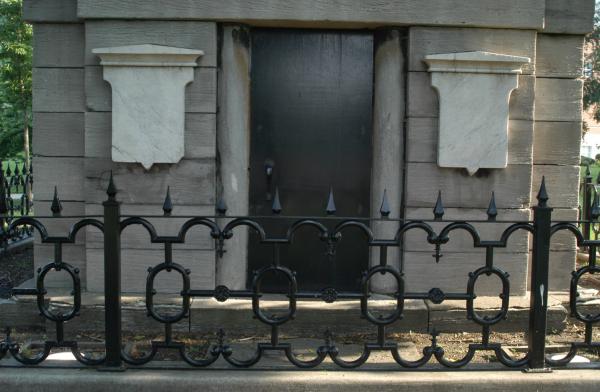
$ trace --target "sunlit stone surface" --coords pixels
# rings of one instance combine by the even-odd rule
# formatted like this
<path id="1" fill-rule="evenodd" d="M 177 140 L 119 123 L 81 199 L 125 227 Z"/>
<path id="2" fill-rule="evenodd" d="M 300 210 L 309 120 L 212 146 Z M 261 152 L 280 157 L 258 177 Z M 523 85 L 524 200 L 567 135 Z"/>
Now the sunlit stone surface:
<path id="1" fill-rule="evenodd" d="M 507 167 L 508 147 L 509 94 L 518 86 L 518 76 L 521 72 L 521 66 L 530 62 L 530 58 L 477 51 L 470 52 L 427 55 L 424 60 L 429 66 L 432 86 L 439 92 L 439 120 L 438 163 L 439 167 L 466 168 L 471 176 L 480 168 L 503 168 Z"/>
<path id="2" fill-rule="evenodd" d="M 184 154 L 185 86 L 194 79 L 193 68 L 197 66 L 196 59 L 204 53 L 202 51 L 147 44 L 96 49 L 92 51 L 101 58 L 101 64 L 104 68 L 104 79 L 112 85 L 112 160 L 116 162 L 140 162 L 147 170 L 155 163 L 178 163 Z"/>

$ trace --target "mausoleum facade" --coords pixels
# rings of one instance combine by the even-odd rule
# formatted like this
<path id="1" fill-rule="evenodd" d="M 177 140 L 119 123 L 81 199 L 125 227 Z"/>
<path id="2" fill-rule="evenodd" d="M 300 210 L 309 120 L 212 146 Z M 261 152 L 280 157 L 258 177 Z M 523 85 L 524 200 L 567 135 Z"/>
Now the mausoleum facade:
<path id="1" fill-rule="evenodd" d="M 100 215 L 107 184 L 112 171 L 123 215 L 160 215 L 168 187 L 175 215 L 213 216 L 217 204 L 227 205 L 227 216 L 267 215 L 277 195 L 285 215 L 324 215 L 330 193 L 334 194 L 337 216 L 379 217 L 384 192 L 390 209 L 389 220 L 371 222 L 374 232 L 390 238 L 400 219 L 430 219 L 440 191 L 446 219 L 484 220 L 493 192 L 498 220 L 529 220 L 541 179 L 544 175 L 555 220 L 577 219 L 580 147 L 582 123 L 582 80 L 584 35 L 593 29 L 594 0 L 298 0 L 294 1 L 260 0 L 183 1 L 171 0 L 24 0 L 24 18 L 34 26 L 33 91 L 33 134 L 35 214 L 49 213 L 55 185 L 66 215 Z M 405 272 L 408 292 L 438 287 L 447 292 L 464 290 L 464 277 L 485 259 L 485 251 L 471 247 L 467 236 L 453 235 L 438 264 L 424 235 L 410 234 L 403 239 L 402 246 L 389 254 L 388 262 Z M 211 289 L 220 284 L 236 289 L 245 288 L 250 272 L 264 262 L 264 253 L 245 232 L 219 255 L 209 233 L 193 230 L 185 243 L 173 250 L 178 263 L 191 267 L 195 289 Z M 143 292 L 147 267 L 163 262 L 164 250 L 149 243 L 146 231 L 129 229 L 122 233 L 123 288 Z M 103 237 L 92 227 L 64 252 L 63 260 L 79 268 L 87 291 L 103 290 Z M 511 294 L 526 293 L 530 239 L 522 233 L 496 256 L 496 264 L 511 275 Z M 577 250 L 572 235 L 553 238 L 550 280 L 551 290 L 567 289 Z M 352 272 L 377 261 L 378 255 L 352 246 L 352 239 L 341 243 L 336 268 Z M 311 263 L 297 260 L 299 270 L 318 281 L 325 273 L 313 265 L 326 263 L 329 256 L 319 253 Z M 154 219 L 162 235 L 175 235 L 184 218 Z M 52 245 L 35 243 L 35 264 L 44 265 L 54 256 Z M 482 235 L 496 240 L 505 225 L 477 223 Z M 49 226 L 58 233 L 69 228 L 69 218 Z M 46 285 L 69 286 L 71 281 L 57 277 Z M 388 291 L 393 281 L 378 280 L 379 291 Z M 340 285 L 354 285 L 341 274 Z M 482 291 L 498 292 L 492 285 Z"/>

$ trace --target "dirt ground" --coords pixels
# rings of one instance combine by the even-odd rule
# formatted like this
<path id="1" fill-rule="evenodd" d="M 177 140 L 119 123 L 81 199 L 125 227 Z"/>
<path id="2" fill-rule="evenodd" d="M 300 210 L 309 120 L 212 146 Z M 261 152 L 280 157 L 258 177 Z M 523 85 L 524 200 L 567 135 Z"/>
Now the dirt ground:
<path id="1" fill-rule="evenodd" d="M 23 282 L 33 277 L 33 247 L 29 246 L 18 250 L 6 252 L 0 250 L 0 278 L 0 297 L 5 297 L 9 295 L 5 290 L 18 286 Z"/>

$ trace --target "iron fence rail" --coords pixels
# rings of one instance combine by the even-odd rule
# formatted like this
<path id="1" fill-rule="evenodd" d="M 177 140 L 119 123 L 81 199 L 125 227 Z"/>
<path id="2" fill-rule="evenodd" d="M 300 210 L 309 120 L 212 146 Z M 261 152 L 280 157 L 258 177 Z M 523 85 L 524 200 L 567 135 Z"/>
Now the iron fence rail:
<path id="1" fill-rule="evenodd" d="M 578 283 L 585 274 L 600 273 L 600 268 L 596 263 L 596 250 L 600 241 L 588 239 L 575 222 L 552 222 L 552 212 L 543 179 L 537 196 L 538 202 L 533 209 L 533 221 L 515 221 L 502 232 L 499 239 L 485 241 L 472 223 L 464 221 L 445 221 L 441 193 L 434 208 L 434 221 L 444 226 L 437 232 L 429 222 L 418 220 L 399 221 L 394 238 L 377 238 L 364 219 L 342 219 L 332 230 L 318 217 L 306 217 L 295 220 L 283 236 L 273 237 L 266 233 L 259 218 L 251 217 L 230 218 L 222 224 L 227 208 L 219 202 L 217 211 L 220 217 L 193 217 L 188 219 L 174 236 L 160 236 L 152 223 L 144 217 L 121 215 L 116 189 L 111 176 L 102 217 L 86 217 L 77 221 L 66 236 L 51 236 L 38 218 L 24 216 L 13 220 L 3 234 L 8 235 L 22 225 L 32 226 L 39 234 L 41 242 L 55 245 L 55 259 L 38 270 L 35 289 L 12 289 L 12 295 L 35 297 L 41 315 L 56 326 L 56 338 L 45 342 L 43 350 L 33 356 L 26 352 L 10 337 L 10 329 L 0 345 L 0 360 L 9 354 L 20 363 L 34 365 L 42 363 L 54 348 L 68 348 L 82 365 L 115 368 L 144 365 L 152 361 L 160 350 L 176 350 L 182 360 L 193 367 L 208 367 L 221 358 L 234 367 L 245 368 L 258 364 L 266 352 L 276 351 L 283 354 L 292 365 L 299 368 L 315 368 L 328 359 L 341 368 L 356 368 L 366 363 L 373 352 L 388 351 L 400 368 L 420 368 L 434 359 L 446 368 L 460 368 L 470 363 L 478 351 L 491 351 L 503 366 L 538 371 L 553 366 L 566 366 L 581 349 L 600 349 L 600 342 L 593 341 L 592 330 L 600 321 L 600 314 L 590 315 L 578 308 Z M 322 241 L 327 252 L 335 258 L 335 249 L 346 230 L 361 230 L 368 246 L 379 251 L 379 263 L 366 269 L 360 279 L 360 291 L 339 291 L 333 286 L 324 287 L 319 291 L 300 291 L 296 274 L 279 259 L 279 248 L 293 243 L 295 232 L 309 228 Z M 249 289 L 237 290 L 222 285 L 206 290 L 193 289 L 189 269 L 176 262 L 173 256 L 173 245 L 185 243 L 188 231 L 199 226 L 208 231 L 215 242 L 217 254 L 221 254 L 229 241 L 236 241 L 236 232 L 243 228 L 255 231 L 264 245 L 273 248 L 272 260 L 254 273 Z M 434 248 L 433 256 L 438 263 L 453 231 L 464 231 L 471 237 L 474 248 L 485 249 L 485 264 L 468 274 L 465 292 L 446 292 L 437 287 L 421 292 L 406 292 L 404 272 L 387 263 L 388 248 L 401 246 L 405 234 L 414 230 L 425 232 L 428 243 Z M 131 226 L 144 227 L 152 244 L 163 244 L 164 261 L 149 268 L 146 280 L 146 308 L 149 316 L 164 327 L 162 339 L 152 341 L 150 352 L 137 358 L 124 349 L 121 325 L 121 233 Z M 461 300 L 466 302 L 467 318 L 481 328 L 481 342 L 469 344 L 467 354 L 458 361 L 447 358 L 436 331 L 431 332 L 431 344 L 424 348 L 420 358 L 410 360 L 402 356 L 398 344 L 389 339 L 386 328 L 402 320 L 407 299 L 426 299 L 436 304 L 449 300 Z M 373 328 L 377 338 L 364 342 L 362 352 L 358 358 L 349 360 L 342 357 L 331 332 L 325 330 L 322 343 L 313 358 L 306 359 L 297 355 L 292 344 L 280 341 L 280 328 L 298 317 L 297 301 L 304 298 L 319 299 L 327 304 L 342 299 L 357 300 L 360 304 L 360 314 Z M 217 331 L 217 338 L 203 358 L 190 354 L 187 344 L 173 338 L 173 325 L 189 316 L 192 299 L 197 297 L 212 298 L 223 303 L 234 297 L 251 299 L 253 316 L 270 329 L 270 340 L 256 344 L 256 352 L 250 358 L 240 358 L 228 340 L 225 328 Z M 78 269 L 62 260 L 63 246 L 74 243 L 76 234 L 87 227 L 94 227 L 104 234 L 105 354 L 99 358 L 87 355 L 80 350 L 78 342 L 64 335 L 64 325 L 80 315 L 82 287 Z M 570 315 L 586 326 L 582 340 L 572 342 L 569 353 L 560 359 L 549 358 L 545 353 L 547 327 L 550 244 L 552 236 L 563 231 L 570 232 L 580 246 L 589 251 L 589 262 L 572 273 L 570 291 Z M 497 249 L 506 248 L 510 238 L 517 232 L 531 233 L 533 239 L 530 281 L 530 301 L 527 355 L 516 359 L 500 343 L 492 340 L 491 329 L 508 318 L 511 289 L 509 275 L 496 265 L 494 256 Z M 164 271 L 173 272 L 181 277 L 181 305 L 176 313 L 161 313 L 154 302 L 156 277 Z M 64 271 L 70 276 L 73 286 L 71 308 L 61 312 L 51 309 L 46 297 L 45 278 L 53 270 Z M 476 284 L 482 276 L 495 276 L 501 283 L 501 308 L 495 315 L 483 315 L 475 308 Z M 267 274 L 276 274 L 287 280 L 287 308 L 282 314 L 271 314 L 264 310 L 262 284 Z M 370 308 L 371 282 L 375 275 L 389 275 L 395 280 L 394 307 L 386 314 L 377 314 Z M 493 194 L 487 213 L 490 224 L 496 224 L 497 211 Z M 168 190 L 163 207 L 164 216 L 171 216 L 173 206 Z M 56 218 L 62 213 L 60 202 L 56 194 L 51 210 Z M 282 213 L 281 204 L 277 196 L 273 203 L 273 214 Z M 390 213 L 384 196 L 381 211 L 382 219 Z M 593 213 L 590 218 L 597 219 L 599 214 Z M 328 208 L 328 215 L 336 214 Z"/>
<path id="2" fill-rule="evenodd" d="M 31 161 L 28 162 L 16 160 L 7 160 L 3 162 L 0 160 L 0 225 L 2 228 L 21 216 L 26 216 L 31 214 L 33 210 L 33 195 L 32 191 L 33 183 L 33 167 Z M 5 236 L 1 239 L 0 246 L 6 247 L 11 242 L 21 240 L 31 236 L 32 232 L 29 226 L 23 225 L 11 231 L 11 236 Z"/>

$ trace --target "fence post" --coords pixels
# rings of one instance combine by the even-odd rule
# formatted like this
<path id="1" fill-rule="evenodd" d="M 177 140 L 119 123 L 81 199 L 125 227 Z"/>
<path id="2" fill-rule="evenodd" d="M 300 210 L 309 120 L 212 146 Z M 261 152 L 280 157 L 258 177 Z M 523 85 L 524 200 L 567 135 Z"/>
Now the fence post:
<path id="1" fill-rule="evenodd" d="M 542 181 L 537 197 L 539 203 L 533 207 L 534 217 L 534 225 L 530 290 L 530 306 L 528 340 L 528 368 L 533 371 L 551 371 L 545 365 L 545 342 L 547 327 L 548 283 L 551 228 L 551 221 L 552 209 L 547 205 L 548 197 L 545 186 L 545 177 Z"/>
<path id="2" fill-rule="evenodd" d="M 107 190 L 108 199 L 103 203 L 104 211 L 104 272 L 105 306 L 105 336 L 106 354 L 105 369 L 115 370 L 119 370 L 123 369 L 121 357 L 122 336 L 121 335 L 121 286 L 120 233 L 120 204 L 116 199 L 116 190 L 111 173 L 109 184 Z"/>
<path id="3" fill-rule="evenodd" d="M 593 179 L 590 170 L 588 165 L 584 176 L 583 189 L 583 200 L 582 217 L 579 219 L 584 220 L 583 227 L 583 235 L 586 240 L 590 239 L 590 228 L 591 226 L 589 222 L 591 219 L 591 211 L 592 197 L 591 190 L 593 183 Z"/>

